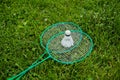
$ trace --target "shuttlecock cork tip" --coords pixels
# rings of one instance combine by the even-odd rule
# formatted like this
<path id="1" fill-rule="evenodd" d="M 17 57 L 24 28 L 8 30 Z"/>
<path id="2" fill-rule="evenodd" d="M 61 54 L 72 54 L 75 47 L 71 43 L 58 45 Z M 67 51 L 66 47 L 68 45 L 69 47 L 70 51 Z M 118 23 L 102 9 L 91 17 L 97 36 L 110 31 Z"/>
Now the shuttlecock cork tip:
<path id="1" fill-rule="evenodd" d="M 70 35 L 71 33 L 71 31 L 70 30 L 66 30 L 65 33 L 65 35 Z"/>

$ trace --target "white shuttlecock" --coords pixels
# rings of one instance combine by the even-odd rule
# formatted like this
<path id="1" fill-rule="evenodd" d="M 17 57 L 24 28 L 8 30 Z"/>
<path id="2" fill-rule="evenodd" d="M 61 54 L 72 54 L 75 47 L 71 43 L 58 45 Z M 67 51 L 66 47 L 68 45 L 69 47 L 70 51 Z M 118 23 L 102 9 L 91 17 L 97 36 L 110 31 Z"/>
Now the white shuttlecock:
<path id="1" fill-rule="evenodd" d="M 70 30 L 66 30 L 65 33 L 65 35 L 61 42 L 61 45 L 64 47 L 68 48 L 74 45 L 74 42 L 70 34 L 71 34 Z"/>

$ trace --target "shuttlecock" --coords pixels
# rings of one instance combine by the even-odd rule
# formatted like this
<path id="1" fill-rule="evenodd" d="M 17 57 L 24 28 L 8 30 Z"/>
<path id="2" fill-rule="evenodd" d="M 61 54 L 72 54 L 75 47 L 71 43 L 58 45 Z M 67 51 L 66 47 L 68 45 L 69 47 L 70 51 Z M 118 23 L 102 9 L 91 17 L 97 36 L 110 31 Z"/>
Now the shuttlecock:
<path id="1" fill-rule="evenodd" d="M 61 45 L 64 47 L 68 48 L 74 45 L 74 42 L 71 36 L 71 34 L 70 30 L 66 30 L 65 32 L 65 36 L 64 37 L 61 41 Z"/>

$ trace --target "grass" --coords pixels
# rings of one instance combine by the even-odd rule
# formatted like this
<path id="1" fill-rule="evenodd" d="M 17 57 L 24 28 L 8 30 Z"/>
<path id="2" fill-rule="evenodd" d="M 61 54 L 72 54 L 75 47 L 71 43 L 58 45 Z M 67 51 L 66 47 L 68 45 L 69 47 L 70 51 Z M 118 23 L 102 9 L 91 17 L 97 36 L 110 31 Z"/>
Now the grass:
<path id="1" fill-rule="evenodd" d="M 92 38 L 94 42 L 94 49 L 89 57 L 84 60 L 84 61 L 70 65 L 64 65 L 62 64 L 49 59 L 40 65 L 31 70 L 23 77 L 22 76 L 22 80 L 120 80 L 120 73 L 119 75 L 120 69 L 120 15 L 120 4 L 119 0 L 110 0 L 112 1 L 106 0 L 0 0 L 0 55 L 0 80 L 4 80 L 20 72 L 32 64 L 38 57 L 40 55 L 44 52 L 43 48 L 39 45 L 39 36 L 44 29 L 48 26 L 54 23 L 59 22 L 70 22 L 68 21 L 74 22 L 79 25 L 80 25 L 84 32 L 87 32 Z"/>

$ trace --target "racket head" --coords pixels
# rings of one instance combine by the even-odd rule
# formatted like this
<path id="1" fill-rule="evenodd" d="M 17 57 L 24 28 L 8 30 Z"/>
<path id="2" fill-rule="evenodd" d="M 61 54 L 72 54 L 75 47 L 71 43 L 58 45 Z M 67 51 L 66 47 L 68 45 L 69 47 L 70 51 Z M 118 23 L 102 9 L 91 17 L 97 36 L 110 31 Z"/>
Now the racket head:
<path id="1" fill-rule="evenodd" d="M 79 25 L 76 24 L 72 22 L 60 22 L 58 23 L 57 23 L 47 27 L 42 33 L 40 37 L 40 45 L 45 49 L 46 49 L 46 45 L 49 39 L 54 35 L 60 32 L 67 30 L 77 30 L 82 31 L 82 30 Z"/>
<path id="2" fill-rule="evenodd" d="M 83 60 L 88 56 L 89 56 L 93 48 L 93 42 L 90 36 L 84 32 L 77 30 L 71 30 L 71 35 L 73 38 L 74 42 L 74 46 L 70 47 L 71 48 L 66 48 L 62 46 L 61 45 L 60 43 L 63 36 L 64 36 L 64 32 L 59 32 L 61 33 L 56 34 L 49 39 L 47 45 L 46 44 L 46 49 L 50 57 L 54 60 L 61 63 L 66 64 L 72 64 L 76 62 L 79 62 Z"/>

